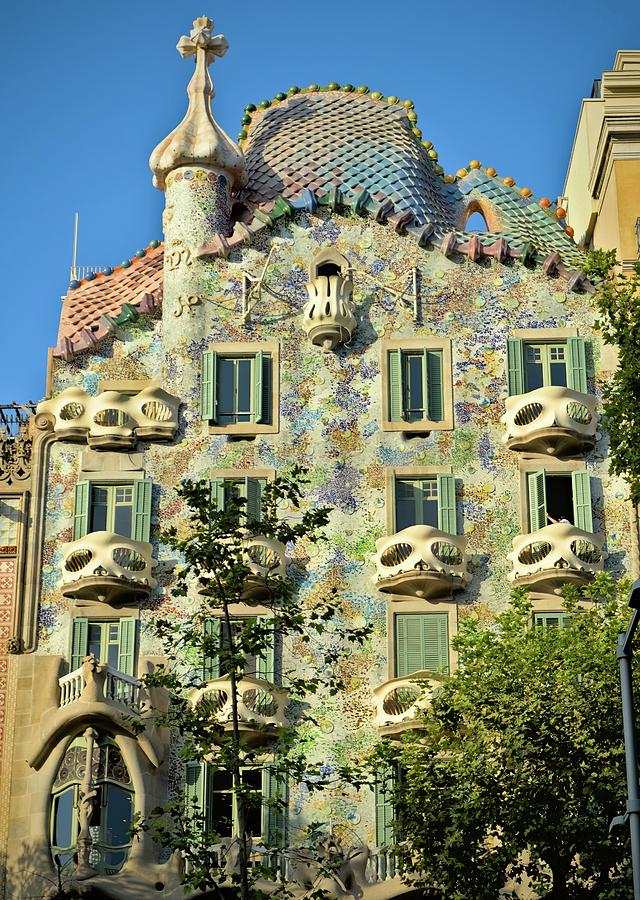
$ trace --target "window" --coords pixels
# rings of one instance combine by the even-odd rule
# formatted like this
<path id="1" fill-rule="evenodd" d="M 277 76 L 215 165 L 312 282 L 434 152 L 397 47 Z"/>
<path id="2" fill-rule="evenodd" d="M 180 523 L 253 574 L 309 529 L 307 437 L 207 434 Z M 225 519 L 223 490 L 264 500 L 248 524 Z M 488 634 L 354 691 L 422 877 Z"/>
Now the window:
<path id="1" fill-rule="evenodd" d="M 98 531 L 109 531 L 135 540 L 149 542 L 152 492 L 152 482 L 148 479 L 139 479 L 127 484 L 104 484 L 82 481 L 76 485 L 75 494 L 73 539 L 78 540 L 88 533 Z"/>
<path id="2" fill-rule="evenodd" d="M 215 650 L 205 657 L 203 665 L 203 681 L 212 681 L 226 674 L 224 662 L 221 658 L 221 654 L 229 647 L 229 632 L 226 622 L 219 617 L 213 617 L 205 621 L 205 636 Z M 244 674 L 275 683 L 277 676 L 275 664 L 275 633 L 271 644 L 263 653 L 249 656 L 245 656 Z M 270 617 L 246 617 L 236 617 L 231 620 L 231 628 L 234 635 L 239 633 L 243 626 L 257 622 L 268 623 Z"/>
<path id="3" fill-rule="evenodd" d="M 18 531 L 21 514 L 20 510 L 21 502 L 19 497 L 5 497 L 0 499 L 0 557 L 16 556 L 18 549 Z"/>
<path id="4" fill-rule="evenodd" d="M 542 469 L 527 474 L 528 502 L 528 523 L 530 532 L 534 532 L 554 522 L 569 523 L 586 532 L 593 532 L 592 508 L 589 472 L 583 469 L 571 472 L 558 472 Z"/>
<path id="5" fill-rule="evenodd" d="M 507 340 L 508 374 L 509 395 L 517 395 L 548 386 L 565 386 L 573 390 L 583 393 L 587 392 L 585 345 L 583 338 L 571 337 L 560 341 L 530 341 L 514 338 Z"/>
<path id="6" fill-rule="evenodd" d="M 570 626 L 572 618 L 569 614 L 562 612 L 546 612 L 542 613 L 534 613 L 534 625 L 544 628 L 566 628 Z"/>
<path id="7" fill-rule="evenodd" d="M 230 837 L 238 833 L 236 802 L 230 773 L 202 762 L 189 762 L 186 768 L 186 798 L 188 805 L 203 817 L 204 828 L 220 837 Z M 286 811 L 287 789 L 284 779 L 273 766 L 267 765 L 263 767 L 246 767 L 241 770 L 241 780 L 253 793 L 249 793 L 248 828 L 254 838 L 260 840 L 268 846 L 285 846 L 287 820 Z"/>
<path id="8" fill-rule="evenodd" d="M 455 480 L 452 474 L 439 474 L 425 477 L 395 477 L 394 496 L 395 532 L 400 531 L 413 525 L 428 525 L 451 534 L 457 534 L 456 514 Z"/>
<path id="9" fill-rule="evenodd" d="M 435 613 L 419 614 L 418 613 L 396 614 L 394 618 L 395 632 L 395 677 L 402 677 L 424 670 L 448 674 L 449 667 L 448 614 Z"/>
<path id="10" fill-rule="evenodd" d="M 84 657 L 92 652 L 101 663 L 106 663 L 113 669 L 130 676 L 134 676 L 135 657 L 136 619 L 127 617 L 118 619 L 98 620 L 78 617 L 73 620 L 70 660 L 70 671 L 74 671 L 81 667 Z"/>
<path id="11" fill-rule="evenodd" d="M 263 426 L 262 430 L 273 430 L 266 426 L 273 426 L 273 353 L 258 349 L 253 352 L 242 353 L 240 348 L 233 350 L 237 345 L 228 345 L 228 350 L 211 350 L 203 352 L 201 382 L 201 410 L 202 418 L 224 429 L 234 426 L 236 431 L 246 430 L 246 426 Z"/>
<path id="12" fill-rule="evenodd" d="M 89 824 L 92 843 L 89 860 L 91 865 L 99 874 L 108 875 L 119 871 L 127 858 L 131 844 L 129 830 L 133 816 L 133 794 L 131 778 L 119 748 L 111 739 L 103 737 L 92 741 L 89 748 L 85 736 L 74 740 L 68 747 L 53 784 L 51 814 L 50 841 L 54 861 L 57 859 L 64 873 L 71 874 L 75 866 L 74 858 L 80 826 L 80 791 L 89 763 L 92 771 L 92 788 L 95 793 L 89 801 L 91 805 Z"/>
<path id="13" fill-rule="evenodd" d="M 242 508 L 247 517 L 252 520 L 260 521 L 261 515 L 261 503 L 262 493 L 266 482 L 265 478 L 243 477 L 234 477 L 226 478 L 220 477 L 210 480 L 212 497 L 216 502 L 218 509 L 225 510 L 230 500 L 237 500 L 242 499 L 246 501 Z"/>
<path id="14" fill-rule="evenodd" d="M 382 357 L 383 405 L 383 429 L 387 431 L 419 432 L 453 429 L 453 406 L 451 364 L 451 342 L 447 339 L 408 339 L 398 340 L 383 340 L 381 349 Z"/>

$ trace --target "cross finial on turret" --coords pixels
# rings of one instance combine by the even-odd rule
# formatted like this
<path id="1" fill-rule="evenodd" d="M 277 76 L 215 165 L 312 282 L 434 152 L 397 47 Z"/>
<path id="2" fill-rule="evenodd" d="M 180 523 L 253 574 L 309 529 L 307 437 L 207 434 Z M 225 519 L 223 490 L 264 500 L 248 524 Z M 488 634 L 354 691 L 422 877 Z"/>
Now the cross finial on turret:
<path id="1" fill-rule="evenodd" d="M 200 49 L 206 51 L 206 61 L 207 65 L 214 61 L 214 57 L 221 57 L 225 55 L 229 45 L 224 35 L 216 35 L 212 37 L 212 32 L 214 25 L 213 21 L 204 15 L 195 19 L 189 36 L 183 35 L 178 42 L 177 50 L 184 59 L 195 54 Z"/>

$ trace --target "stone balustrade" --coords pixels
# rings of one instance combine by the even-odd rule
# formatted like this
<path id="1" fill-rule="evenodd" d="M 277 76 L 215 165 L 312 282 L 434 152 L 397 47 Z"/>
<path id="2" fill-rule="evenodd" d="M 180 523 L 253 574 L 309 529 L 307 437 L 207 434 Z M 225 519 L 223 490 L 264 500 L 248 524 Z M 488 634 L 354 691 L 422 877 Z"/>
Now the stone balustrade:
<path id="1" fill-rule="evenodd" d="M 64 596 L 110 603 L 125 599 L 129 600 L 147 596 L 157 584 L 151 573 L 157 563 L 152 556 L 152 548 L 149 543 L 136 541 L 111 532 L 100 531 L 89 533 L 79 540 L 59 545 L 63 555 L 60 565 L 62 572 L 62 591 Z"/>
<path id="2" fill-rule="evenodd" d="M 68 388 L 57 396 L 39 403 L 37 409 L 38 414 L 46 413 L 54 417 L 54 431 L 59 440 L 86 442 L 92 447 L 105 450 L 125 450 L 134 448 L 138 440 L 172 440 L 178 430 L 178 413 L 180 401 L 152 382 L 149 386 L 133 394 L 119 391 L 105 391 L 93 397 L 79 387 Z"/>
<path id="3" fill-rule="evenodd" d="M 269 737 L 276 731 L 289 725 L 286 711 L 289 701 L 288 691 L 265 680 L 246 675 L 237 682 L 238 706 L 238 717 L 243 740 L 250 745 L 256 745 Z M 192 691 L 190 695 L 191 704 L 214 722 L 225 726 L 225 730 L 231 731 L 232 725 L 232 705 L 231 684 L 228 676 L 224 676 L 209 682 L 203 687 Z"/>
<path id="4" fill-rule="evenodd" d="M 561 455 L 582 451 L 593 446 L 596 439 L 597 411 L 597 401 L 594 396 L 577 392 L 566 387 L 548 386 L 524 394 L 507 397 L 506 410 L 500 421 L 506 426 L 502 441 L 509 449 Z"/>
<path id="5" fill-rule="evenodd" d="M 602 571 L 606 554 L 602 548 L 602 537 L 579 529 L 569 524 L 551 524 L 532 533 L 517 536 L 513 540 L 513 550 L 507 556 L 514 568 L 509 576 L 511 581 L 518 586 L 527 586 L 558 592 L 566 583 L 584 584 L 598 572 Z"/>
<path id="6" fill-rule="evenodd" d="M 102 677 L 95 680 L 99 687 L 99 696 L 90 699 L 102 699 L 121 703 L 135 710 L 139 708 L 141 700 L 141 685 L 138 679 L 121 672 L 104 663 L 92 668 L 97 669 Z M 83 665 L 59 679 L 60 695 L 59 708 L 64 707 L 83 698 L 87 683 L 87 666 Z"/>
<path id="7" fill-rule="evenodd" d="M 392 535 L 376 540 L 377 552 L 372 558 L 377 570 L 373 580 L 380 591 L 403 596 L 425 598 L 448 595 L 453 591 L 463 589 L 470 580 L 467 569 L 466 538 L 441 531 L 434 527 L 423 525 L 414 525 Z"/>
<path id="8" fill-rule="evenodd" d="M 332 276 L 319 275 L 305 285 L 310 298 L 303 308 L 303 327 L 313 344 L 321 346 L 325 352 L 332 350 L 339 344 L 349 341 L 357 323 L 351 299 L 353 286 L 350 278 L 342 274 L 330 275 Z"/>
<path id="9" fill-rule="evenodd" d="M 380 734 L 392 735 L 416 726 L 422 713 L 429 706 L 434 692 L 445 680 L 446 676 L 430 671 L 420 671 L 407 676 L 399 677 L 386 682 L 374 689 L 374 723 Z"/>

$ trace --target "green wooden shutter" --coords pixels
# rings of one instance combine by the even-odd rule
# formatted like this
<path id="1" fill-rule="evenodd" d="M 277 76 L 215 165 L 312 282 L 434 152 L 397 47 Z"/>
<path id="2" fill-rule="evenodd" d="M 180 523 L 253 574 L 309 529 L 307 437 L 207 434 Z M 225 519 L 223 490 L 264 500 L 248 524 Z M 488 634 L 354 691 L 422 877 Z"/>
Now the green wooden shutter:
<path id="1" fill-rule="evenodd" d="M 267 354 L 263 354 L 262 377 L 262 424 L 272 424 L 272 384 L 273 372 L 272 357 Z"/>
<path id="2" fill-rule="evenodd" d="M 443 420 L 443 354 L 439 351 L 425 350 L 425 359 L 427 390 L 428 419 L 435 422 Z"/>
<path id="3" fill-rule="evenodd" d="M 528 501 L 529 523 L 530 532 L 534 532 L 542 528 L 547 524 L 546 513 L 546 499 L 545 476 L 545 470 L 543 469 L 528 474 Z"/>
<path id="4" fill-rule="evenodd" d="M 75 492 L 73 522 L 73 541 L 77 540 L 85 536 L 89 531 L 90 500 L 91 496 L 91 484 L 88 480 L 76 483 Z"/>
<path id="5" fill-rule="evenodd" d="M 524 377 L 524 364 L 523 343 L 521 339 L 508 338 L 507 343 L 508 390 L 510 396 L 518 395 L 525 392 Z"/>
<path id="6" fill-rule="evenodd" d="M 263 769 L 263 796 L 265 801 L 263 805 L 263 841 L 268 846 L 282 847 L 286 846 L 287 834 L 287 808 L 288 790 L 285 773 L 279 772 L 274 766 L 266 765 Z"/>
<path id="7" fill-rule="evenodd" d="M 204 351 L 201 360 L 201 413 L 202 419 L 215 422 L 216 418 L 216 395 L 217 391 L 216 387 L 217 375 L 217 355 L 215 351 Z"/>
<path id="8" fill-rule="evenodd" d="M 211 500 L 219 511 L 223 511 L 225 506 L 224 483 L 224 478 L 214 478 L 209 481 L 210 489 L 210 498 Z"/>
<path id="9" fill-rule="evenodd" d="M 272 629 L 270 646 L 256 659 L 256 677 L 274 683 L 276 678 L 275 667 L 275 630 Z M 271 617 L 258 617 L 257 622 L 261 624 L 270 622 Z"/>
<path id="10" fill-rule="evenodd" d="M 133 482 L 134 493 L 133 500 L 132 533 L 131 536 L 133 540 L 149 542 L 150 538 L 150 527 L 152 492 L 152 481 L 149 479 L 140 479 Z"/>
<path id="11" fill-rule="evenodd" d="M 70 665 L 70 671 L 72 672 L 81 667 L 83 660 L 87 653 L 88 635 L 88 618 L 79 617 L 73 619 L 72 624 L 71 658 Z"/>
<path id="12" fill-rule="evenodd" d="M 246 504 L 245 509 L 248 519 L 260 522 L 261 518 L 261 510 L 262 480 L 256 478 L 248 477 L 245 479 L 246 489 Z"/>
<path id="13" fill-rule="evenodd" d="M 587 393 L 586 357 L 585 350 L 585 341 L 581 338 L 575 337 L 567 338 L 567 383 L 568 387 L 576 391 L 583 393 Z"/>
<path id="14" fill-rule="evenodd" d="M 395 785 L 394 770 L 390 769 L 376 780 L 375 785 L 376 843 L 377 847 L 388 847 L 394 845 L 394 827 L 395 813 L 393 799 L 393 793 Z"/>
<path id="15" fill-rule="evenodd" d="M 402 677 L 423 670 L 447 672 L 449 667 L 448 624 L 447 614 L 398 614 L 395 618 L 396 645 L 395 676 Z"/>
<path id="16" fill-rule="evenodd" d="M 535 613 L 534 620 L 535 625 L 545 628 L 566 628 L 570 626 L 571 622 L 571 616 L 565 613 Z"/>
<path id="17" fill-rule="evenodd" d="M 402 362 L 400 350 L 392 350 L 388 352 L 388 381 L 389 403 L 389 418 L 391 422 L 402 421 L 403 417 L 403 396 L 402 373 Z"/>
<path id="18" fill-rule="evenodd" d="M 207 768 L 205 763 L 198 761 L 190 761 L 186 763 L 185 780 L 185 799 L 187 806 L 191 811 L 200 815 L 204 815 L 206 811 L 206 798 Z"/>
<path id="19" fill-rule="evenodd" d="M 455 477 L 450 474 L 437 474 L 437 481 L 438 503 L 438 525 L 439 529 L 450 534 L 457 534 Z"/>
<path id="20" fill-rule="evenodd" d="M 252 421 L 258 423 L 262 421 L 263 409 L 263 361 L 264 355 L 262 351 L 257 351 L 252 361 L 251 369 L 252 385 Z"/>
<path id="21" fill-rule="evenodd" d="M 593 532 L 592 504 L 590 484 L 590 476 L 588 471 L 584 469 L 572 472 L 573 503 L 574 511 L 574 523 L 576 527 L 587 532 Z"/>
<path id="22" fill-rule="evenodd" d="M 120 624 L 118 658 L 118 669 L 125 674 L 132 676 L 134 675 L 135 661 L 135 646 L 136 620 L 133 618 L 120 618 Z"/>
<path id="23" fill-rule="evenodd" d="M 208 642 L 210 638 L 212 644 L 217 650 L 213 653 L 207 653 L 205 649 L 203 655 L 203 681 L 207 682 L 212 681 L 220 677 L 220 658 L 219 654 L 221 627 L 221 621 L 219 617 L 212 617 L 204 620 L 204 635 Z"/>

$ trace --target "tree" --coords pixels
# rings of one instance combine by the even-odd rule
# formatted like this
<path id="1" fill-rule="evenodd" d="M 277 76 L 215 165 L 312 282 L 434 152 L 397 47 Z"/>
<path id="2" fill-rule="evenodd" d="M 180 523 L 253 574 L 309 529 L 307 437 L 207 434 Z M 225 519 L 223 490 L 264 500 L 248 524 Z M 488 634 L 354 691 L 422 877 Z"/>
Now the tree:
<path id="1" fill-rule="evenodd" d="M 615 647 L 618 633 L 627 629 L 627 585 L 601 573 L 582 593 L 587 605 L 579 603 L 576 588 L 566 589 L 564 604 L 571 621 L 566 628 L 532 627 L 532 607 L 524 589 L 514 590 L 509 608 L 491 626 L 482 626 L 473 615 L 463 619 L 455 643 L 462 664 L 435 695 L 420 731 L 407 733 L 400 747 L 381 746 L 377 761 L 398 765 L 401 776 L 395 790 L 398 842 L 406 863 L 422 885 L 451 900 L 495 900 L 506 881 L 529 881 L 540 897 L 610 900 L 630 897 L 631 882 L 627 835 L 619 831 L 609 835 L 609 821 L 620 812 L 625 792 L 621 713 Z"/>
<path id="2" fill-rule="evenodd" d="M 637 262 L 632 275 L 626 276 L 615 272 L 616 252 L 597 250 L 589 252 L 585 268 L 586 273 L 597 285 L 595 300 L 600 317 L 597 325 L 605 342 L 618 347 L 618 368 L 603 389 L 603 422 L 609 434 L 609 460 L 612 473 L 624 476 L 629 486 L 631 500 L 636 507 L 640 502 L 640 355 L 640 266 Z"/>
<path id="3" fill-rule="evenodd" d="M 170 663 L 168 668 L 145 677 L 146 686 L 165 688 L 170 698 L 168 712 L 155 711 L 156 724 L 170 728 L 182 743 L 180 754 L 188 769 L 204 761 L 210 772 L 230 775 L 237 824 L 235 838 L 220 859 L 220 839 L 192 785 L 138 824 L 164 847 L 181 854 L 186 863 L 184 884 L 199 890 L 215 889 L 230 876 L 242 900 L 254 896 L 257 879 L 277 877 L 278 863 L 272 853 L 273 865 L 250 866 L 251 836 L 250 815 L 266 804 L 276 817 L 286 803 L 282 792 L 265 800 L 256 785 L 247 782 L 244 773 L 261 764 L 265 747 L 246 743 L 242 733 L 241 696 L 246 661 L 263 659 L 291 638 L 315 660 L 304 673 L 284 660 L 275 679 L 285 688 L 295 711 L 295 723 L 277 734 L 263 727 L 270 758 L 269 777 L 282 786 L 290 779 L 305 783 L 313 791 L 331 784 L 330 777 L 306 758 L 304 743 L 297 738 L 297 728 L 313 716 L 306 701 L 319 690 L 334 694 L 343 688 L 338 661 L 369 638 L 371 627 L 351 628 L 344 623 L 341 604 L 334 589 L 307 606 L 300 600 L 294 573 L 284 574 L 279 564 L 286 546 L 320 541 L 331 510 L 300 506 L 306 471 L 295 465 L 287 476 L 281 474 L 264 486 L 260 498 L 260 514 L 247 506 L 247 498 L 230 495 L 221 500 L 208 482 L 184 482 L 176 489 L 189 514 L 183 526 L 170 528 L 162 538 L 184 560 L 176 572 L 174 595 L 192 601 L 188 613 L 159 617 L 152 623 Z M 207 696 L 213 666 L 226 676 L 230 707 L 229 720 L 221 722 L 215 701 Z M 248 585 L 260 587 L 259 604 L 269 615 L 233 617 L 239 603 L 254 603 Z M 265 710 L 270 702 L 269 691 L 256 684 L 254 701 Z M 202 690 L 199 702 L 193 703 L 194 691 Z M 317 831 L 311 826 L 309 840 L 312 844 Z M 286 516 L 286 508 L 293 508 L 295 516 Z M 259 578 L 252 563 L 259 565 Z"/>

